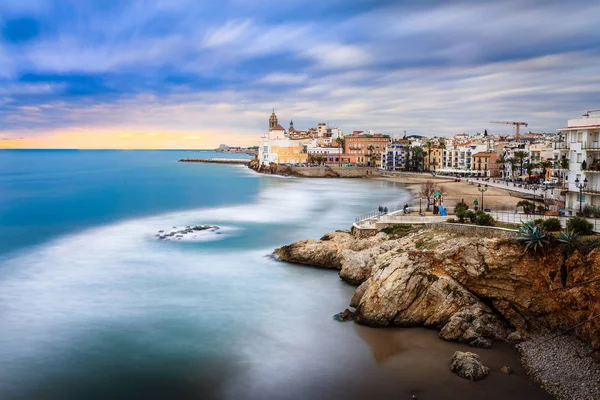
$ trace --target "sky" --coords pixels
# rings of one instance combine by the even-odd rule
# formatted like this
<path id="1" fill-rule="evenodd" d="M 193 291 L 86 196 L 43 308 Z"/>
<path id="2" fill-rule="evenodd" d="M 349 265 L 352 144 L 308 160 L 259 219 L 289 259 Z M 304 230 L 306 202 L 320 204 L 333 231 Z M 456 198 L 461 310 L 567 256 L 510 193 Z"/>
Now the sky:
<path id="1" fill-rule="evenodd" d="M 513 126 L 489 124 L 492 120 L 525 121 L 532 132 L 552 132 L 587 110 L 600 108 L 600 1 L 520 0 L 516 1 L 254 0 L 4 0 L 0 2 L 0 148 L 211 148 L 223 143 L 231 145 L 255 145 L 268 128 L 268 118 L 274 107 L 282 125 L 287 128 L 292 118 L 296 129 L 306 129 L 324 121 L 347 132 L 370 129 L 390 134 L 450 135 L 461 132 L 513 133 Z"/>

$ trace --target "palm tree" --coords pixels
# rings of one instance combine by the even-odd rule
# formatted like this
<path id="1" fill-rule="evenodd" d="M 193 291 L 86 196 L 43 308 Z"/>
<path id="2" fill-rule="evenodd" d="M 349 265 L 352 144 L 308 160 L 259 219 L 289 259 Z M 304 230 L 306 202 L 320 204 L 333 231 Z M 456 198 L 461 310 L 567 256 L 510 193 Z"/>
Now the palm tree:
<path id="1" fill-rule="evenodd" d="M 552 162 L 550 161 L 541 161 L 538 165 L 542 170 L 544 176 L 544 180 L 546 180 L 547 171 L 551 169 L 552 167 Z"/>
<path id="2" fill-rule="evenodd" d="M 531 183 L 531 178 L 532 172 L 538 165 L 534 163 L 529 163 L 526 165 L 526 169 L 528 176 L 528 182 Z"/>
<path id="3" fill-rule="evenodd" d="M 374 159 L 374 155 L 373 153 L 374 147 L 371 143 L 368 147 L 369 155 L 369 163 L 371 167 L 373 167 Z"/>
<path id="4" fill-rule="evenodd" d="M 426 149 L 427 147 L 428 163 L 428 170 L 431 170 L 431 151 L 433 147 L 433 142 L 430 140 L 428 140 L 425 145 Z"/>
<path id="5" fill-rule="evenodd" d="M 511 178 L 514 183 L 515 179 L 515 171 L 517 163 L 517 161 L 516 159 L 511 157 L 511 158 L 506 159 L 506 161 L 509 165 L 510 163 L 511 171 Z"/>
<path id="6" fill-rule="evenodd" d="M 565 157 L 560 160 L 560 164 L 562 180 L 562 185 L 565 186 L 565 171 L 567 171 L 569 167 L 569 159 L 568 159 Z"/>
<path id="7" fill-rule="evenodd" d="M 335 140 L 338 146 L 339 150 L 338 160 L 339 162 L 339 166 L 341 166 L 341 156 L 343 152 L 343 150 L 341 149 L 345 148 L 345 139 L 342 138 L 338 136 Z"/>
<path id="8" fill-rule="evenodd" d="M 523 166 L 525 159 L 528 155 L 528 152 L 524 151 L 518 151 L 514 153 L 514 156 L 519 163 L 520 168 L 519 172 L 519 176 L 523 171 Z"/>
<path id="9" fill-rule="evenodd" d="M 505 165 L 507 162 L 506 156 L 505 158 L 503 154 L 499 159 L 496 160 L 496 163 L 499 164 L 502 170 L 502 173 L 504 179 L 505 177 Z"/>
<path id="10" fill-rule="evenodd" d="M 413 157 L 414 169 L 415 171 L 419 171 L 423 161 L 425 152 L 424 151 L 421 147 L 415 147 L 412 149 Z"/>

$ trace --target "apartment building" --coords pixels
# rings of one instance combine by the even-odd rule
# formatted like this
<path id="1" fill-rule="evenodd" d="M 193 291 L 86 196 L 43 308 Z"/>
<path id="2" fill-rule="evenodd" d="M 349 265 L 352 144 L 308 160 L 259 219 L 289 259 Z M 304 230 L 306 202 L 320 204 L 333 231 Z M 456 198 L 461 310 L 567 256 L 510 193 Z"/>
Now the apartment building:
<path id="1" fill-rule="evenodd" d="M 364 134 L 360 132 L 355 132 L 351 135 L 347 135 L 345 138 L 345 143 L 344 154 L 350 163 L 360 165 L 374 167 L 381 167 L 382 159 L 381 154 L 385 151 L 386 147 L 390 142 L 390 136 L 379 134 Z"/>
<path id="2" fill-rule="evenodd" d="M 385 149 L 381 155 L 381 168 L 390 171 L 400 171 L 405 169 L 408 158 L 408 151 L 409 144 L 407 140 L 405 144 L 399 144 L 399 143 L 387 145 Z"/>
<path id="3" fill-rule="evenodd" d="M 589 112 L 580 118 L 569 119 L 567 127 L 558 129 L 565 139 L 566 156 L 569 161 L 568 173 L 566 180 L 568 191 L 566 198 L 566 210 L 576 211 L 586 204 L 600 206 L 600 115 Z"/>

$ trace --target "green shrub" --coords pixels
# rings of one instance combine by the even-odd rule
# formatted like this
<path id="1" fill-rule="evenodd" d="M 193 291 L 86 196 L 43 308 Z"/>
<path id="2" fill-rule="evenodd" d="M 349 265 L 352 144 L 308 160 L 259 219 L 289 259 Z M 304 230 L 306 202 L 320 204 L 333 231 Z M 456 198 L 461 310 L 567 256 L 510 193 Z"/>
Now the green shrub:
<path id="1" fill-rule="evenodd" d="M 538 213 L 540 214 L 544 214 L 546 210 L 546 207 L 543 205 L 538 205 L 537 208 Z"/>
<path id="2" fill-rule="evenodd" d="M 477 215 L 475 221 L 476 225 L 487 226 L 494 226 L 495 221 L 494 221 L 493 217 L 489 214 L 482 212 L 483 213 Z"/>
<path id="3" fill-rule="evenodd" d="M 468 210 L 464 212 L 464 219 L 468 219 L 471 223 L 475 222 L 476 216 L 475 212 L 471 211 L 472 210 Z"/>
<path id="4" fill-rule="evenodd" d="M 516 239 L 518 240 L 526 245 L 525 250 L 526 251 L 532 250 L 534 252 L 545 249 L 543 248 L 549 245 L 550 240 L 547 234 L 543 231 L 541 227 L 537 225 L 532 221 L 528 221 L 523 223 L 519 228 L 519 237 Z"/>
<path id="5" fill-rule="evenodd" d="M 544 219 L 542 218 L 536 218 L 538 219 L 534 219 L 533 222 L 536 225 L 542 227 L 544 222 Z"/>
<path id="6" fill-rule="evenodd" d="M 463 202 L 458 202 L 455 207 L 454 212 L 456 216 L 459 220 L 459 222 L 463 223 L 466 217 L 466 212 L 467 212 L 469 208 L 467 204 Z"/>
<path id="7" fill-rule="evenodd" d="M 549 218 L 545 220 L 544 220 L 541 225 L 543 229 L 549 232 L 557 232 L 561 230 L 562 228 L 560 221 L 558 218 Z"/>
<path id="8" fill-rule="evenodd" d="M 585 206 L 584 204 L 581 215 L 582 216 L 586 218 L 592 217 L 593 209 L 590 205 L 586 204 Z M 579 213 L 578 214 L 579 216 Z"/>
<path id="9" fill-rule="evenodd" d="M 579 217 L 572 217 L 567 222 L 567 230 L 573 231 L 577 234 L 582 236 L 589 235 L 593 235 L 593 226 L 590 222 L 583 218 Z"/>
<path id="10" fill-rule="evenodd" d="M 395 234 L 403 231 L 407 231 L 413 228 L 412 227 L 411 225 L 403 224 L 395 224 L 395 225 L 381 229 L 381 232 L 383 232 L 387 234 Z"/>
<path id="11" fill-rule="evenodd" d="M 517 203 L 517 207 L 522 207 L 525 214 L 530 214 L 534 212 L 536 207 L 535 204 L 527 200 L 522 200 Z"/>

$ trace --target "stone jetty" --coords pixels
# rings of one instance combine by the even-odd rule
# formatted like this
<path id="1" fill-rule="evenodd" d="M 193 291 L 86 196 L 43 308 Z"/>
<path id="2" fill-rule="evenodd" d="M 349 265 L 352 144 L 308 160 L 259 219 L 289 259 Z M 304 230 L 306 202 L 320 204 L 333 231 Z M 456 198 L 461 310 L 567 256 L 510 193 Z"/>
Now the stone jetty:
<path id="1" fill-rule="evenodd" d="M 231 164 L 246 165 L 250 163 L 251 159 L 232 159 L 210 158 L 186 158 L 178 160 L 178 162 L 201 163 L 227 164 Z"/>

